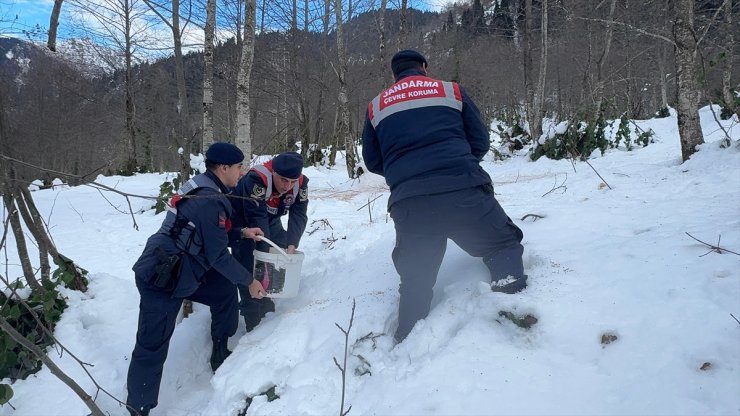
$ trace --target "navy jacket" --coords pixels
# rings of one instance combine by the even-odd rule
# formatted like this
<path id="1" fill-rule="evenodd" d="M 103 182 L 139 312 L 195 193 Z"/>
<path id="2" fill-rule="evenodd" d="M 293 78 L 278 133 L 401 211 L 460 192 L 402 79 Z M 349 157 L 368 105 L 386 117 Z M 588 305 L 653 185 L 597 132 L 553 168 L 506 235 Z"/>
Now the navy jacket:
<path id="1" fill-rule="evenodd" d="M 235 228 L 250 227 L 259 227 L 264 232 L 266 237 L 271 240 L 270 225 L 280 220 L 283 215 L 289 214 L 287 232 L 287 245 L 298 247 L 301 238 L 307 224 L 307 215 L 308 197 L 307 186 L 309 181 L 308 177 L 301 175 L 294 189 L 279 197 L 272 184 L 272 160 L 262 165 L 254 167 L 244 176 L 240 179 L 234 191 L 235 198 L 230 198 L 235 211 L 234 224 Z M 257 248 L 261 251 L 268 251 L 269 247 L 267 243 L 262 242 L 257 244 Z"/>
<path id="2" fill-rule="evenodd" d="M 363 133 L 363 158 L 366 166 L 371 172 L 384 176 L 391 192 L 388 204 L 389 208 L 395 202 L 412 196 L 441 193 L 491 183 L 489 175 L 480 167 L 479 162 L 490 148 L 489 134 L 477 107 L 458 84 L 429 78 L 421 71 L 410 69 L 399 74 L 398 80 L 394 85 L 380 93 L 368 106 Z"/>
<path id="3" fill-rule="evenodd" d="M 184 298 L 194 293 L 200 284 L 206 271 L 213 269 L 235 284 L 248 286 L 253 280 L 251 273 L 242 266 L 227 250 L 229 241 L 228 232 L 231 226 L 232 206 L 224 193 L 229 191 L 211 171 L 192 177 L 182 188 L 196 189 L 187 194 L 181 199 L 174 198 L 176 210 L 169 210 L 159 231 L 149 238 L 142 254 L 133 267 L 137 279 L 148 282 L 153 278 L 159 261 L 156 251 L 158 247 L 163 248 L 167 255 L 182 254 L 179 281 L 171 296 Z M 190 222 L 184 227 L 177 240 L 170 236 L 170 231 L 178 215 Z"/>

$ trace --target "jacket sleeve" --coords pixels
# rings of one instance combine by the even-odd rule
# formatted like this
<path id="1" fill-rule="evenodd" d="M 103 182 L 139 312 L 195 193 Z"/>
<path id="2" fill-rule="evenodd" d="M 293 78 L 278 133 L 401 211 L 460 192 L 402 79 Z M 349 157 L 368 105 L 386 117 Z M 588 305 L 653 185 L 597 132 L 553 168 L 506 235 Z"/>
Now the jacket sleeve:
<path id="1" fill-rule="evenodd" d="M 490 136 L 488 131 L 482 118 L 479 110 L 471 98 L 467 94 L 461 86 L 460 89 L 463 101 L 462 114 L 466 136 L 471 148 L 472 153 L 478 160 L 482 160 L 485 155 L 490 149 Z"/>
<path id="2" fill-rule="evenodd" d="M 194 223 L 203 243 L 202 255 L 207 265 L 234 283 L 248 286 L 253 280 L 251 273 L 240 264 L 229 252 L 227 248 L 229 241 L 226 225 L 230 219 L 232 212 L 231 203 L 224 197 L 219 198 L 208 198 L 193 214 L 190 220 Z"/>
<path id="3" fill-rule="evenodd" d="M 290 245 L 298 246 L 307 224 L 308 189 L 307 185 L 309 181 L 308 177 L 304 177 L 303 183 L 299 189 L 299 194 L 297 199 L 290 208 L 287 233 L 287 244 Z"/>
<path id="4" fill-rule="evenodd" d="M 362 135 L 363 143 L 362 154 L 365 165 L 370 172 L 383 176 L 384 176 L 382 155 L 376 132 L 369 118 L 369 114 L 366 114 L 366 118 Z"/>

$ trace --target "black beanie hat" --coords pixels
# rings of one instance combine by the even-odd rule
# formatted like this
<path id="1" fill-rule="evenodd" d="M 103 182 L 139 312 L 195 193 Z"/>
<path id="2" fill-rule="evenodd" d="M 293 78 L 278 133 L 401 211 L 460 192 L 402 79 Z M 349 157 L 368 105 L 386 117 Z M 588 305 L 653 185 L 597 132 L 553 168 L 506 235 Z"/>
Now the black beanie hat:
<path id="1" fill-rule="evenodd" d="M 391 68 L 394 75 L 397 75 L 408 69 L 417 67 L 419 65 L 426 65 L 427 62 L 424 56 L 415 50 L 408 49 L 397 52 L 393 57 L 391 61 Z"/>
<path id="2" fill-rule="evenodd" d="M 303 165 L 303 160 L 300 154 L 293 152 L 287 152 L 277 155 L 272 161 L 273 171 L 284 178 L 292 179 L 296 179 L 300 177 Z"/>
<path id="3" fill-rule="evenodd" d="M 220 142 L 215 142 L 209 146 L 206 152 L 206 160 L 214 164 L 227 165 L 231 165 L 239 163 L 244 160 L 244 154 L 238 147 L 230 143 Z"/>

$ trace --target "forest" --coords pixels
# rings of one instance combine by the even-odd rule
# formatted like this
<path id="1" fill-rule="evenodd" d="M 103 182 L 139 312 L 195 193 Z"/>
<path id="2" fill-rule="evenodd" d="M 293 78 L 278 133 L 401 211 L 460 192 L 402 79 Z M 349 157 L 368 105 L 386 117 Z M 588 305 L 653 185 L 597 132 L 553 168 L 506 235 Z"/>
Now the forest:
<path id="1" fill-rule="evenodd" d="M 74 175 L 189 170 L 186 154 L 197 153 L 214 140 L 234 142 L 249 154 L 271 154 L 299 148 L 307 164 L 332 163 L 336 151 L 345 151 L 358 163 L 356 149 L 368 101 L 391 81 L 389 59 L 396 50 L 415 48 L 427 56 L 430 76 L 459 82 L 475 100 L 487 122 L 498 121 L 521 137 L 512 140 L 512 147 L 535 146 L 542 133 L 542 119 L 578 121 L 595 126 L 607 119 L 643 119 L 666 113 L 668 107 L 687 115 L 682 140 L 701 140 L 696 125 L 698 105 L 719 102 L 725 110 L 724 117 L 737 111 L 737 55 L 734 39 L 738 33 L 738 2 L 715 0 L 685 1 L 475 0 L 470 3 L 449 3 L 438 11 L 425 11 L 402 3 L 368 1 L 307 0 L 299 2 L 225 0 L 156 2 L 145 0 L 127 2 L 66 0 L 57 16 L 62 39 L 57 43 L 44 28 L 21 30 L 0 20 L 0 84 L 4 154 L 32 165 Z M 15 167 L 22 178 L 51 180 L 53 175 L 25 166 Z M 357 175 L 355 163 L 348 163 L 350 177 Z"/>

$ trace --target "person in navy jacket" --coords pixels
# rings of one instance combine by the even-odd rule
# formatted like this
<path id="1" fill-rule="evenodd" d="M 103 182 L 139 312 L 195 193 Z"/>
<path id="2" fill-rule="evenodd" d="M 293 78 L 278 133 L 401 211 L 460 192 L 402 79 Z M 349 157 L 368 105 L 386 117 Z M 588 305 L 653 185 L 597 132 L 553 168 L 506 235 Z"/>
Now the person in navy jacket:
<path id="1" fill-rule="evenodd" d="M 261 284 L 227 250 L 231 228 L 232 207 L 226 196 L 242 174 L 243 153 L 233 144 L 215 142 L 206 151 L 206 172 L 189 179 L 170 201 L 168 211 L 160 229 L 148 239 L 142 254 L 133 267 L 137 287 L 140 294 L 138 329 L 127 377 L 127 407 L 131 415 L 148 415 L 150 410 L 157 406 L 159 389 L 169 344 L 183 299 L 189 299 L 209 306 L 211 314 L 211 333 L 213 348 L 210 361 L 213 372 L 219 367 L 230 353 L 227 347 L 228 338 L 235 334 L 238 324 L 238 304 L 236 284 L 247 286 L 249 295 L 257 299 L 266 295 Z M 264 233 L 258 228 L 240 228 L 235 231 L 244 238 L 258 238 Z"/>
<path id="2" fill-rule="evenodd" d="M 373 99 L 368 105 L 362 138 L 364 164 L 369 171 L 384 176 L 391 192 L 388 207 L 396 232 L 396 242 L 392 257 L 396 270 L 400 274 L 398 324 L 394 337 L 398 343 L 405 339 L 417 321 L 426 317 L 430 311 L 433 289 L 449 238 L 469 254 L 483 259 L 490 271 L 493 292 L 515 293 L 525 289 L 527 277 L 524 273 L 522 259 L 522 232 L 508 217 L 495 198 L 491 178 L 478 164 L 489 150 L 489 133 L 475 104 L 457 83 L 438 80 L 427 76 L 427 60 L 415 50 L 403 50 L 393 56 L 391 67 L 396 82 Z"/>
<path id="3" fill-rule="evenodd" d="M 286 151 L 261 165 L 253 166 L 247 174 L 239 180 L 234 192 L 237 197 L 231 200 L 235 213 L 235 224 L 240 227 L 257 227 L 264 231 L 265 236 L 289 253 L 295 253 L 307 224 L 308 188 L 309 178 L 302 174 L 303 160 L 299 153 Z M 239 286 L 240 296 L 240 312 L 244 317 L 247 331 L 251 331 L 267 313 L 274 311 L 274 303 L 270 298 L 256 299 L 249 296 L 246 286 Z M 232 252 L 239 262 L 249 270 L 253 270 L 255 242 L 250 240 L 238 240 L 232 248 Z M 269 252 L 269 245 L 264 242 L 257 242 L 256 247 L 259 251 Z M 283 227 L 281 216 L 288 215 L 287 230 Z"/>

